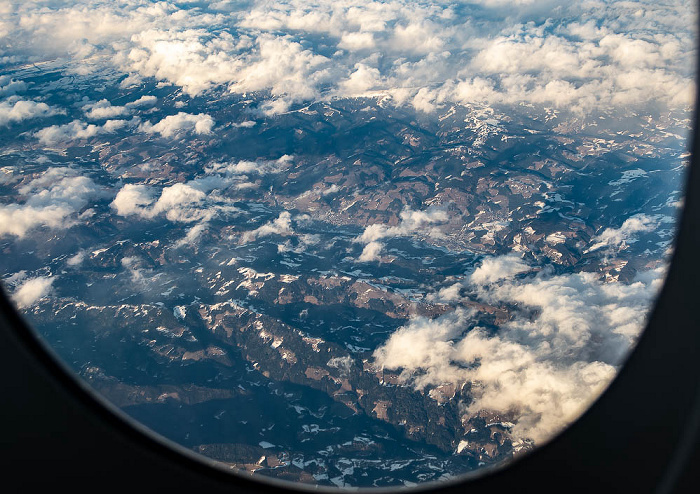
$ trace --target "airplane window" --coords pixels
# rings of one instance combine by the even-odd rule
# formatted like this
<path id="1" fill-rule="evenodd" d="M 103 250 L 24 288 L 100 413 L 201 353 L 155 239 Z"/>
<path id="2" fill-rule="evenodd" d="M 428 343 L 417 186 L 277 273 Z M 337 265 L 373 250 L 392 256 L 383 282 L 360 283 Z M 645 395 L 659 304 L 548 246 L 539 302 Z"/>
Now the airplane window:
<path id="1" fill-rule="evenodd" d="M 458 479 L 504 465 L 546 443 L 577 419 L 610 384 L 638 339 L 666 275 L 682 206 L 695 92 L 697 11 L 695 2 L 672 0 L 564 2 L 555 0 L 389 1 L 104 1 L 8 3 L 2 5 L 0 56 L 0 275 L 4 289 L 39 337 L 94 391 L 153 432 L 238 473 L 320 487 L 409 487 Z"/>

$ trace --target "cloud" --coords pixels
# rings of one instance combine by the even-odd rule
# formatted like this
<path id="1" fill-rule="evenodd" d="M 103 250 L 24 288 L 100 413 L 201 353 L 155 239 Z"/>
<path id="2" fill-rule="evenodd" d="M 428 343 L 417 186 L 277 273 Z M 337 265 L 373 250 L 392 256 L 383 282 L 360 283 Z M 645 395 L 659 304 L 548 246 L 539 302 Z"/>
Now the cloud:
<path id="1" fill-rule="evenodd" d="M 183 238 L 174 243 L 174 247 L 178 248 L 185 246 L 192 246 L 198 243 L 201 237 L 208 228 L 208 223 L 199 223 L 191 227 Z"/>
<path id="2" fill-rule="evenodd" d="M 260 114 L 267 115 L 288 111 L 293 104 L 359 95 L 371 91 L 391 96 L 395 104 L 410 104 L 428 113 L 446 104 L 546 104 L 583 114 L 613 109 L 685 107 L 693 103 L 694 17 L 693 7 L 682 1 L 587 2 L 482 0 L 461 6 L 440 2 L 370 1 L 352 0 L 342 3 L 320 0 L 311 3 L 298 0 L 256 1 L 244 10 L 226 8 L 221 4 L 200 5 L 195 9 L 185 4 L 162 2 L 146 5 L 136 1 L 110 2 L 96 0 L 72 6 L 25 2 L 12 6 L 13 13 L 1 26 L 13 43 L 0 46 L 0 55 L 23 58 L 69 55 L 84 71 L 97 57 L 128 76 L 122 82 L 127 86 L 148 76 L 180 87 L 191 97 L 209 91 L 231 91 L 238 94 L 260 92 Z M 2 80 L 0 87 L 9 86 L 13 81 Z"/>
<path id="3" fill-rule="evenodd" d="M 129 256 L 121 258 L 121 264 L 129 275 L 132 286 L 140 290 L 147 291 L 149 286 L 149 282 L 153 280 L 153 271 L 149 269 L 145 269 L 143 266 L 143 261 L 139 258 L 135 256 Z"/>
<path id="4" fill-rule="evenodd" d="M 211 116 L 201 113 L 195 115 L 182 112 L 175 115 L 170 115 L 164 118 L 155 124 L 151 124 L 150 122 L 146 122 L 141 125 L 140 130 L 147 133 L 158 133 L 164 137 L 172 137 L 186 132 L 201 135 L 211 134 L 215 122 Z"/>
<path id="5" fill-rule="evenodd" d="M 99 54 L 133 82 L 149 76 L 181 87 L 190 96 L 213 90 L 227 90 L 240 94 L 261 91 L 270 97 L 258 107 L 266 115 L 287 111 L 293 103 L 355 96 L 371 90 L 392 96 L 396 104 L 409 103 L 424 111 L 432 111 L 445 104 L 547 104 L 581 113 L 617 108 L 660 106 L 684 107 L 693 104 L 694 21 L 686 2 L 636 2 L 576 3 L 552 1 L 479 1 L 484 8 L 461 7 L 437 2 L 368 2 L 353 0 L 341 4 L 324 0 L 311 3 L 294 0 L 255 2 L 244 11 L 202 5 L 196 9 L 164 1 L 149 6 L 127 0 L 117 4 L 94 0 L 88 8 L 27 3 L 13 6 L 14 15 L 2 25 L 14 44 L 0 49 L 17 57 L 69 53 L 79 65 L 85 57 Z M 2 80 L 0 88 L 7 86 L 8 94 L 24 89 L 10 80 Z"/>
<path id="6" fill-rule="evenodd" d="M 25 100 L 15 100 L 14 102 L 6 101 L 0 102 L 0 125 L 7 125 L 35 118 L 44 118 L 61 113 L 56 109 L 51 107 L 45 103 Z"/>
<path id="7" fill-rule="evenodd" d="M 322 195 L 325 196 L 331 195 L 336 193 L 340 191 L 340 188 L 336 185 L 338 184 L 332 184 L 331 186 L 324 190 L 323 189 Z"/>
<path id="8" fill-rule="evenodd" d="M 340 41 L 337 46 L 339 48 L 354 51 L 367 50 L 375 47 L 375 41 L 373 33 L 369 32 L 346 32 L 341 37 Z"/>
<path id="9" fill-rule="evenodd" d="M 257 123 L 256 122 L 251 120 L 247 120 L 239 123 L 233 123 L 232 126 L 238 128 L 250 128 L 254 127 Z"/>
<path id="10" fill-rule="evenodd" d="M 103 125 L 89 124 L 79 120 L 74 120 L 67 124 L 55 125 L 39 130 L 34 134 L 41 143 L 48 145 L 79 139 L 87 139 L 102 134 L 111 134 L 123 129 L 135 129 L 147 133 L 157 133 L 166 138 L 180 136 L 186 133 L 193 133 L 199 135 L 210 134 L 215 124 L 211 116 L 202 113 L 194 115 L 183 112 L 165 117 L 155 124 L 148 122 L 141 123 L 140 117 L 134 117 L 130 120 L 116 119 L 106 120 Z M 99 102 L 86 105 L 86 117 L 93 119 L 103 119 L 112 116 L 129 114 L 130 110 L 125 106 L 112 106 L 105 99 Z"/>
<path id="11" fill-rule="evenodd" d="M 242 68 L 241 53 L 252 43 L 248 36 L 235 37 L 230 33 L 222 30 L 216 25 L 210 25 L 219 17 L 207 16 L 199 16 L 192 11 L 182 15 L 180 20 L 171 19 L 173 26 L 169 28 L 162 28 L 155 22 L 149 23 L 148 28 L 131 36 L 131 50 L 126 52 L 116 61 L 125 71 L 170 82 L 183 88 L 188 95 L 196 95 L 220 85 L 226 85 L 237 79 Z M 200 24 L 196 29 L 192 24 Z M 217 32 L 214 37 L 211 32 Z"/>
<path id="12" fill-rule="evenodd" d="M 268 90 L 273 96 L 284 96 L 284 100 L 299 101 L 313 99 L 319 95 L 319 86 L 333 80 L 334 76 L 330 59 L 303 47 L 301 43 L 285 38 L 274 37 L 263 33 L 256 40 L 257 50 L 244 59 L 245 63 L 236 80 L 229 88 L 231 92 L 242 93 L 254 91 Z"/>
<path id="13" fill-rule="evenodd" d="M 126 103 L 126 107 L 130 108 L 147 107 L 155 105 L 157 102 L 158 97 L 151 95 L 145 95 L 132 102 Z"/>
<path id="14" fill-rule="evenodd" d="M 46 297 L 50 292 L 55 279 L 52 277 L 45 277 L 39 276 L 22 282 L 15 290 L 12 296 L 12 298 L 19 308 L 25 308 L 30 306 L 42 298 Z"/>
<path id="15" fill-rule="evenodd" d="M 513 277 L 518 274 L 526 272 L 531 269 L 516 252 L 507 255 L 496 257 L 491 257 L 484 259 L 479 267 L 474 270 L 469 279 L 472 284 L 487 284 L 504 279 Z"/>
<path id="16" fill-rule="evenodd" d="M 443 303 L 448 303 L 457 301 L 461 298 L 461 294 L 462 288 L 466 285 L 462 282 L 458 282 L 451 285 L 447 287 L 442 288 L 436 293 L 438 294 L 432 293 L 427 294 L 426 299 L 429 301 Z"/>
<path id="17" fill-rule="evenodd" d="M 223 165 L 205 171 L 206 174 L 184 183 L 176 183 L 170 186 L 159 188 L 143 184 L 125 184 L 117 193 L 110 206 L 119 216 L 134 217 L 151 220 L 163 214 L 168 221 L 184 223 L 206 222 L 220 214 L 236 214 L 239 210 L 233 205 L 234 199 L 220 192 L 228 188 L 240 185 L 241 177 L 236 175 L 214 174 L 214 169 L 221 171 L 227 167 Z M 193 227 L 192 236 L 198 230 Z"/>
<path id="18" fill-rule="evenodd" d="M 380 254 L 384 247 L 384 245 L 380 242 L 375 241 L 371 241 L 364 247 L 361 254 L 358 259 L 359 262 L 370 262 L 380 260 Z"/>
<path id="19" fill-rule="evenodd" d="M 329 360 L 326 365 L 331 368 L 335 368 L 341 371 L 341 375 L 344 376 L 348 375 L 351 371 L 354 365 L 354 359 L 349 355 L 344 357 L 335 357 Z"/>
<path id="20" fill-rule="evenodd" d="M 163 213 L 168 220 L 175 222 L 191 222 L 211 219 L 216 211 L 204 206 L 208 192 L 220 185 L 226 185 L 217 176 L 212 180 L 195 180 L 185 183 L 179 183 L 163 188 L 157 198 L 157 192 L 147 185 L 139 184 L 126 184 L 120 189 L 110 206 L 121 216 L 138 216 L 145 219 L 152 219 Z"/>
<path id="21" fill-rule="evenodd" d="M 80 266 L 83 262 L 85 258 L 86 254 L 85 251 L 81 250 L 73 256 L 68 258 L 66 261 L 67 266 L 75 267 Z"/>
<path id="22" fill-rule="evenodd" d="M 153 206 L 150 213 L 154 216 L 164 212 L 168 220 L 172 221 L 189 222 L 203 219 L 212 216 L 209 212 L 195 207 L 203 202 L 206 196 L 206 191 L 191 184 L 187 184 L 177 183 L 172 186 L 164 188 L 160 196 Z"/>
<path id="23" fill-rule="evenodd" d="M 593 245 L 587 249 L 584 253 L 595 251 L 603 247 L 607 247 L 613 251 L 618 251 L 627 248 L 627 244 L 635 241 L 635 234 L 654 231 L 658 226 L 658 221 L 650 216 L 643 214 L 637 214 L 625 220 L 619 228 L 607 228 L 599 235 L 591 239 Z"/>
<path id="24" fill-rule="evenodd" d="M 77 213 L 86 206 L 89 200 L 100 196 L 104 193 L 90 178 L 77 175 L 77 172 L 69 168 L 49 168 L 47 171 L 19 189 L 20 195 L 27 197 L 23 204 L 15 203 L 0 206 L 0 235 L 8 234 L 23 238 L 29 230 L 42 226 L 53 229 L 63 229 L 68 228 L 78 221 Z"/>
<path id="25" fill-rule="evenodd" d="M 500 278 L 496 283 L 487 275 L 483 280 L 486 284 L 452 284 L 448 298 L 458 303 L 463 300 L 458 291 L 464 288 L 481 303 L 508 308 L 510 319 L 500 325 L 495 334 L 478 326 L 479 318 L 475 310 L 461 308 L 437 318 L 414 317 L 373 353 L 376 363 L 388 369 L 402 369 L 401 380 L 419 389 L 446 383 L 472 383 L 473 402 L 462 405 L 469 416 L 484 411 L 514 414 L 513 434 L 518 438 L 528 438 L 541 442 L 550 438 L 578 416 L 608 384 L 642 329 L 651 301 L 660 288 L 664 267 L 640 274 L 632 283 L 604 283 L 593 273 L 554 275 L 547 271 L 517 279 Z"/>
<path id="26" fill-rule="evenodd" d="M 244 160 L 233 163 L 213 163 L 205 168 L 205 173 L 209 174 L 240 175 L 252 175 L 250 174 L 262 175 L 278 173 L 288 168 L 293 162 L 293 156 L 286 154 L 275 160 L 260 160 L 252 161 Z"/>
<path id="27" fill-rule="evenodd" d="M 111 207 L 115 210 L 118 215 L 123 216 L 137 215 L 145 217 L 151 217 L 149 207 L 154 200 L 153 193 L 150 187 L 140 184 L 126 184 L 121 188 L 112 202 Z"/>
<path id="28" fill-rule="evenodd" d="M 99 101 L 86 104 L 83 108 L 86 116 L 89 119 L 109 119 L 115 117 L 127 115 L 130 113 L 128 108 L 124 106 L 112 106 L 108 100 L 103 99 Z"/>
<path id="29" fill-rule="evenodd" d="M 5 75 L 0 75 L 0 97 L 10 96 L 26 91 L 28 85 L 23 81 L 13 79 L 9 76 Z"/>
<path id="30" fill-rule="evenodd" d="M 358 63 L 348 78 L 339 84 L 339 94 L 345 96 L 360 96 L 365 94 L 374 89 L 381 89 L 387 86 L 383 80 L 380 71 L 376 68 L 366 65 L 362 63 Z"/>
<path id="31" fill-rule="evenodd" d="M 34 134 L 42 144 L 50 145 L 62 142 L 80 139 L 87 139 L 102 134 L 111 134 L 134 123 L 134 121 L 118 120 L 108 120 L 102 125 L 88 124 L 79 120 L 73 120 L 72 122 L 62 125 L 55 125 L 39 130 Z"/>
<path id="32" fill-rule="evenodd" d="M 439 230 L 430 226 L 432 225 L 447 222 L 449 218 L 447 212 L 441 209 L 431 207 L 424 211 L 415 211 L 408 208 L 404 209 L 399 215 L 400 221 L 397 226 L 388 226 L 381 224 L 374 224 L 366 227 L 364 231 L 355 241 L 367 244 L 384 238 L 388 238 L 412 235 L 416 233 L 429 233 L 433 235 L 440 235 Z"/>
<path id="33" fill-rule="evenodd" d="M 294 233 L 297 238 L 297 242 L 294 246 L 291 240 L 287 240 L 283 243 L 277 245 L 277 249 L 278 253 L 292 252 L 297 254 L 306 252 L 309 246 L 317 245 L 321 239 L 320 235 L 314 234 L 300 234 Z M 297 217 L 296 220 L 298 222 L 307 220 Z"/>
<path id="34" fill-rule="evenodd" d="M 292 225 L 292 219 L 291 214 L 287 211 L 283 211 L 277 218 L 265 224 L 254 230 L 248 232 L 244 232 L 241 238 L 241 243 L 247 243 L 261 237 L 272 235 L 292 235 L 294 232 Z"/>

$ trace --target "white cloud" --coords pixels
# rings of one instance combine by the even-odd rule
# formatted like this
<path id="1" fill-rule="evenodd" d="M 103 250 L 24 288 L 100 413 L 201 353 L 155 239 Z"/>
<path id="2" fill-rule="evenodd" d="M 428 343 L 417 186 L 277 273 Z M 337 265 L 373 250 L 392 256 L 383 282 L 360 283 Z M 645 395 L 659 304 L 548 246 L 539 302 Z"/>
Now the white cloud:
<path id="1" fill-rule="evenodd" d="M 44 226 L 53 229 L 62 229 L 70 227 L 78 220 L 77 213 L 88 204 L 88 200 L 101 196 L 102 192 L 96 184 L 88 177 L 78 176 L 75 170 L 68 168 L 51 168 L 19 189 L 20 194 L 27 197 L 23 204 L 15 203 L 0 206 L 0 235 L 8 234 L 22 238 L 30 229 Z"/>
<path id="2" fill-rule="evenodd" d="M 176 242 L 175 242 L 174 246 L 177 248 L 185 246 L 192 246 L 198 243 L 201 237 L 206 231 L 208 228 L 208 224 L 204 222 L 203 223 L 199 223 L 190 228 L 184 237 Z"/>
<path id="3" fill-rule="evenodd" d="M 545 272 L 519 280 L 501 278 L 501 282 L 475 287 L 477 300 L 493 306 L 510 306 L 510 321 L 501 324 L 495 335 L 474 326 L 476 312 L 460 309 L 434 319 L 415 317 L 393 334 L 374 354 L 377 363 L 389 369 L 402 369 L 401 379 L 419 389 L 446 383 L 471 382 L 474 399 L 465 409 L 471 416 L 481 411 L 512 412 L 516 418 L 513 432 L 516 437 L 533 439 L 538 442 L 546 440 L 576 418 L 608 384 L 641 330 L 651 301 L 659 289 L 664 268 L 640 274 L 632 284 L 601 282 L 593 272 L 554 276 Z M 464 285 L 457 284 L 450 287 L 452 300 L 460 300 L 457 290 Z"/>
<path id="4" fill-rule="evenodd" d="M 384 247 L 384 245 L 380 242 L 372 241 L 365 245 L 361 254 L 358 259 L 359 262 L 370 262 L 375 261 L 380 259 L 380 254 Z"/>
<path id="5" fill-rule="evenodd" d="M 131 36 L 131 50 L 124 53 L 117 62 L 125 71 L 170 82 L 181 87 L 190 95 L 199 94 L 215 86 L 228 84 L 237 79 L 242 66 L 240 58 L 241 52 L 249 46 L 252 41 L 247 37 L 235 38 L 230 33 L 216 29 L 218 36 L 211 36 L 211 27 L 209 23 L 218 19 L 211 16 L 198 16 L 194 11 L 180 16 L 180 20 L 171 19 L 175 25 L 180 24 L 180 28 L 162 28 L 155 22 L 149 24 L 149 28 Z M 196 29 L 188 27 L 192 22 L 200 24 Z"/>
<path id="6" fill-rule="evenodd" d="M 232 214 L 239 211 L 231 204 L 234 200 L 220 192 L 232 186 L 239 185 L 241 178 L 234 175 L 229 176 L 216 174 L 209 174 L 183 183 L 176 183 L 170 186 L 159 188 L 143 184 L 126 184 L 119 190 L 110 206 L 120 216 L 134 216 L 148 220 L 164 215 L 169 221 L 186 223 L 201 222 L 205 223 L 221 213 Z M 202 231 L 193 227 L 191 235 Z"/>
<path id="7" fill-rule="evenodd" d="M 145 95 L 132 102 L 126 103 L 125 107 L 133 108 L 153 106 L 157 103 L 157 97 L 152 95 Z"/>
<path id="8" fill-rule="evenodd" d="M 336 193 L 340 191 L 340 188 L 336 185 L 338 184 L 332 184 L 331 186 L 324 190 L 323 189 L 322 195 L 325 196 L 331 195 Z"/>
<path id="9" fill-rule="evenodd" d="M 250 128 L 254 127 L 257 123 L 256 122 L 251 120 L 247 120 L 239 123 L 233 123 L 232 126 L 238 128 Z"/>
<path id="10" fill-rule="evenodd" d="M 339 94 L 345 96 L 361 96 L 373 89 L 380 89 L 386 87 L 386 83 L 382 79 L 380 72 L 377 68 L 371 67 L 362 63 L 357 63 L 355 69 L 346 80 L 342 81 L 339 85 Z"/>
<path id="11" fill-rule="evenodd" d="M 446 287 L 440 289 L 437 294 L 433 293 L 427 295 L 427 300 L 432 301 L 443 303 L 448 303 L 458 301 L 461 297 L 460 293 L 462 289 L 465 285 L 461 282 L 458 282 Z"/>
<path id="12" fill-rule="evenodd" d="M 518 274 L 526 272 L 531 269 L 516 252 L 502 256 L 485 258 L 480 265 L 471 275 L 469 281 L 474 284 L 489 284 L 503 279 L 510 278 Z"/>
<path id="13" fill-rule="evenodd" d="M 0 97 L 9 96 L 26 91 L 27 85 L 25 82 L 13 79 L 9 76 L 5 75 L 0 75 Z"/>
<path id="14" fill-rule="evenodd" d="M 45 118 L 56 114 L 60 112 L 45 103 L 25 100 L 16 100 L 12 102 L 8 101 L 0 102 L 0 125 L 7 125 L 11 123 L 15 123 L 34 118 Z"/>
<path id="15" fill-rule="evenodd" d="M 39 130 L 34 134 L 42 144 L 50 145 L 62 142 L 80 139 L 87 139 L 95 136 L 99 134 L 111 134 L 134 123 L 124 120 L 108 120 L 102 125 L 88 124 L 79 120 L 73 120 L 72 122 L 62 125 L 55 125 Z"/>
<path id="16" fill-rule="evenodd" d="M 72 256 L 66 260 L 66 264 L 69 266 L 74 267 L 80 266 L 83 262 L 85 258 L 86 254 L 85 251 L 80 251 L 73 256 Z"/>
<path id="17" fill-rule="evenodd" d="M 400 214 L 400 223 L 396 226 L 388 226 L 381 224 L 374 224 L 366 227 L 363 233 L 356 240 L 357 242 L 368 243 L 387 238 L 412 235 L 416 233 L 429 233 L 435 236 L 439 236 L 441 232 L 436 228 L 432 227 L 432 225 L 443 223 L 448 221 L 449 217 L 445 210 L 431 207 L 423 211 L 415 211 L 408 208 L 404 209 Z"/>
<path id="18" fill-rule="evenodd" d="M 32 305 L 40 299 L 46 297 L 50 292 L 55 278 L 49 277 L 45 277 L 39 276 L 22 282 L 15 290 L 12 296 L 12 298 L 19 308 L 24 308 Z"/>
<path id="19" fill-rule="evenodd" d="M 200 135 L 211 134 L 215 122 L 211 116 L 203 113 L 196 114 L 191 114 L 183 112 L 174 115 L 170 115 L 164 118 L 155 124 L 148 122 L 143 123 L 140 128 L 141 131 L 149 133 L 158 133 L 164 137 L 172 137 L 187 132 L 194 133 Z"/>
<path id="20" fill-rule="evenodd" d="M 597 250 L 603 247 L 607 247 L 612 250 L 618 251 L 627 248 L 627 244 L 635 241 L 635 234 L 653 231 L 658 227 L 658 221 L 648 215 L 642 214 L 637 214 L 625 220 L 619 228 L 607 228 L 599 235 L 591 239 L 593 245 L 585 251 L 586 253 Z"/>
<path id="21" fill-rule="evenodd" d="M 146 5 L 136 1 L 110 2 L 95 0 L 72 6 L 28 3 L 12 5 L 13 14 L 1 25 L 14 46 L 0 46 L 0 53 L 15 56 L 70 54 L 77 63 L 85 65 L 84 57 L 99 55 L 128 76 L 123 84 L 129 85 L 149 76 L 181 87 L 190 96 L 217 89 L 243 93 L 262 91 L 271 98 L 259 107 L 263 115 L 284 112 L 297 102 L 358 95 L 370 90 L 392 95 L 396 103 L 411 102 L 418 108 L 429 112 L 444 104 L 463 103 L 554 105 L 580 113 L 616 108 L 685 107 L 693 102 L 695 7 L 682 0 L 661 3 L 650 0 L 630 2 L 479 1 L 485 8 L 475 8 L 434 1 L 346 1 L 256 0 L 244 10 L 202 5 L 195 9 L 169 1 Z"/>
<path id="22" fill-rule="evenodd" d="M 99 101 L 86 104 L 83 108 L 86 116 L 89 119 L 109 119 L 115 117 L 127 115 L 130 113 L 128 108 L 124 106 L 112 106 L 108 100 L 103 99 Z"/>
<path id="23" fill-rule="evenodd" d="M 345 49 L 353 51 L 357 51 L 371 49 L 375 47 L 375 42 L 374 35 L 370 32 L 345 32 L 342 36 L 338 44 L 338 48 Z"/>
<path id="24" fill-rule="evenodd" d="M 215 173 L 229 175 L 262 175 L 278 173 L 288 168 L 293 162 L 293 156 L 289 155 L 284 155 L 275 160 L 262 160 L 252 161 L 244 160 L 233 163 L 213 163 L 205 168 L 205 173 L 210 174 Z"/>
<path id="25" fill-rule="evenodd" d="M 151 190 L 148 186 L 140 184 L 125 184 L 117 194 L 111 205 L 118 215 L 123 216 L 137 215 L 142 216 L 150 216 L 150 212 L 148 208 L 154 200 L 153 194 Z"/>
<path id="26" fill-rule="evenodd" d="M 157 192 L 147 185 L 139 184 L 127 184 L 122 187 L 110 205 L 119 216 L 138 216 L 145 219 L 152 219 L 163 213 L 167 219 L 174 222 L 191 222 L 209 219 L 215 214 L 215 210 L 204 206 L 207 197 L 207 193 L 221 184 L 220 177 L 214 177 L 214 180 L 194 180 L 187 183 L 179 183 L 163 188 L 156 200 Z"/>
<path id="27" fill-rule="evenodd" d="M 244 232 L 241 238 L 241 243 L 247 243 L 261 237 L 272 235 L 292 235 L 294 232 L 292 225 L 292 219 L 291 214 L 287 211 L 283 211 L 277 218 L 265 224 L 254 230 L 248 232 Z"/>
<path id="28" fill-rule="evenodd" d="M 354 365 L 354 361 L 352 357 L 348 355 L 344 357 L 335 357 L 329 360 L 326 365 L 331 368 L 335 368 L 341 371 L 341 375 L 345 375 L 349 374 L 352 369 Z"/>
<path id="29" fill-rule="evenodd" d="M 187 184 L 178 183 L 163 189 L 160 196 L 151 209 L 151 215 L 157 215 L 164 212 L 168 220 L 172 221 L 191 222 L 210 217 L 211 213 L 197 207 L 206 197 L 206 192 L 191 183 Z"/>

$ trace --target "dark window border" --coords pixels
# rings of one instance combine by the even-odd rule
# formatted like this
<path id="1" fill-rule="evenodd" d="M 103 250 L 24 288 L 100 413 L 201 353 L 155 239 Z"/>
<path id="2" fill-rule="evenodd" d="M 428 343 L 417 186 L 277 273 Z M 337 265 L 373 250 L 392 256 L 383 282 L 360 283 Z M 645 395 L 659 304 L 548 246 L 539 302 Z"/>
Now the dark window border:
<path id="1" fill-rule="evenodd" d="M 698 492 L 700 476 L 700 154 L 700 131 L 697 108 L 693 116 L 692 163 L 687 176 L 685 206 L 667 279 L 643 334 L 624 367 L 599 400 L 568 429 L 548 443 L 502 469 L 459 482 L 419 486 L 411 491 L 429 490 L 449 494 L 467 491 L 472 493 L 531 492 L 593 493 L 597 492 L 666 493 Z M 34 335 L 0 289 L 0 454 L 3 491 L 14 484 L 26 492 L 62 486 L 77 492 L 91 490 L 157 492 L 255 493 L 265 491 L 294 492 L 288 483 L 254 481 L 249 475 L 232 475 L 212 462 L 148 431 L 91 390 L 75 375 Z M 696 89 L 696 101 L 700 101 L 700 87 Z M 338 488 L 314 490 L 339 492 Z"/>

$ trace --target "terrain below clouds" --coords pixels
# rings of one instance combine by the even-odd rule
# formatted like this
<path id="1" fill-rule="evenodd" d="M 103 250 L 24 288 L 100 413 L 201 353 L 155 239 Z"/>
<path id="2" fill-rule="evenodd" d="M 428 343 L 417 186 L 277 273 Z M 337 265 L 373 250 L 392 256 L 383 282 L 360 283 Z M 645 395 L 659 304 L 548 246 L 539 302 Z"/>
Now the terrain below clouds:
<path id="1" fill-rule="evenodd" d="M 155 432 L 241 471 L 315 485 L 358 487 L 412 485 L 451 478 L 508 461 L 547 441 L 574 420 L 610 382 L 634 345 L 665 274 L 683 196 L 692 95 L 694 18 L 685 2 L 596 2 L 582 5 L 559 2 L 446 2 L 254 2 L 244 9 L 234 2 L 130 2 L 7 3 L 0 29 L 13 44 L 0 44 L 0 274 L 5 288 L 33 327 L 92 387 Z"/>

